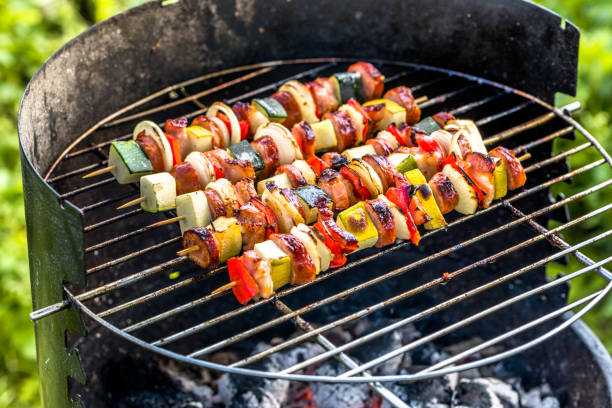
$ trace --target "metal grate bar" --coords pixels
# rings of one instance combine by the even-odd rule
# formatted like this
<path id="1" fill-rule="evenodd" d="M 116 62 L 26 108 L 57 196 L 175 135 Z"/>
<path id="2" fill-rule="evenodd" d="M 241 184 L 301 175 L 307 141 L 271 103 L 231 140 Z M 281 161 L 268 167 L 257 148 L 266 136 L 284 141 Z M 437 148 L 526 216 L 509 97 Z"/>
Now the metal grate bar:
<path id="1" fill-rule="evenodd" d="M 430 341 L 452 332 L 456 329 L 463 327 L 506 307 L 543 291 L 562 282 L 553 281 L 513 297 L 475 314 L 448 326 L 441 330 L 423 337 L 372 360 L 369 362 L 340 375 L 340 377 L 345 377 L 352 376 L 379 364 L 389 359 L 413 349 Z M 499 279 L 490 282 L 431 308 L 407 318 L 408 319 L 418 320 L 425 316 L 446 308 L 467 298 L 483 292 L 492 287 L 515 278 L 531 270 L 550 262 L 549 258 L 545 258 L 535 263 L 520 269 Z M 611 230 L 575 246 L 575 248 L 582 247 L 605 237 L 612 235 L 612 230 Z"/>
<path id="2" fill-rule="evenodd" d="M 403 408 L 410 408 L 406 404 L 393 393 L 385 387 L 379 382 L 368 382 L 369 387 L 393 406 Z M 344 353 L 340 353 L 336 357 L 340 362 L 350 369 L 359 366 L 356 362 Z M 295 319 L 295 324 L 301 329 L 306 332 L 312 331 L 313 327 L 299 315 Z M 322 346 L 328 350 L 334 350 L 335 348 L 334 344 L 322 335 L 317 335 L 317 342 Z M 281 300 L 275 301 L 275 305 L 283 314 L 292 313 L 292 310 L 285 304 Z M 371 376 L 366 369 L 361 375 L 367 378 L 371 378 Z"/>
<path id="3" fill-rule="evenodd" d="M 588 148 L 592 146 L 592 143 L 588 142 L 581 145 L 558 154 L 551 157 L 538 163 L 536 163 L 524 168 L 525 172 L 528 173 L 534 170 L 540 169 L 550 164 L 561 160 L 572 155 Z"/>
<path id="4" fill-rule="evenodd" d="M 552 235 L 547 237 L 547 240 L 553 245 L 561 249 L 566 249 L 571 246 L 558 235 Z M 594 261 L 579 251 L 572 252 L 572 254 L 579 262 L 586 266 L 594 265 Z M 537 232 L 541 234 L 545 234 L 549 231 L 544 227 L 532 219 L 528 223 L 529 226 Z M 514 216 L 521 217 L 525 214 L 510 203 L 507 206 Z M 598 272 L 605 278 L 612 281 L 612 274 L 606 268 L 598 268 Z"/>
<path id="5" fill-rule="evenodd" d="M 183 257 L 178 257 L 162 264 L 146 269 L 142 271 L 117 280 L 81 294 L 75 297 L 79 301 L 83 302 L 94 298 L 126 286 L 140 281 L 148 277 L 152 276 L 165 270 L 176 266 L 188 260 L 188 256 L 181 256 Z"/>
<path id="6" fill-rule="evenodd" d="M 515 135 L 524 131 L 538 126 L 547 122 L 551 120 L 556 116 L 554 112 L 551 112 L 540 116 L 534 119 L 511 128 L 499 133 L 484 140 L 484 144 L 487 146 L 509 138 Z"/>
<path id="7" fill-rule="evenodd" d="M 72 176 L 81 174 L 98 167 L 104 166 L 108 164 L 108 160 L 102 160 L 102 161 L 85 166 L 68 172 L 54 177 L 47 180 L 48 183 L 53 183 Z"/>
<path id="8" fill-rule="evenodd" d="M 443 81 L 450 79 L 451 77 L 447 75 L 444 75 L 444 76 L 427 81 L 416 85 L 410 88 L 413 93 L 419 90 L 432 85 L 437 84 Z"/>
<path id="9" fill-rule="evenodd" d="M 574 131 L 574 126 L 569 126 L 564 128 L 545 137 L 538 139 L 526 144 L 512 150 L 516 154 L 518 154 L 533 148 L 537 146 L 553 140 L 558 137 L 566 135 Z"/>
<path id="10" fill-rule="evenodd" d="M 533 104 L 533 101 L 526 101 L 512 108 L 484 118 L 479 120 L 480 121 L 475 122 L 477 126 L 481 126 L 497 120 L 501 118 L 509 115 L 519 111 Z"/>
<path id="11" fill-rule="evenodd" d="M 69 159 L 76 156 L 84 154 L 105 146 L 110 145 L 113 141 L 130 139 L 133 135 L 128 134 L 106 141 L 75 151 L 64 156 L 63 160 Z M 282 80 L 274 82 L 274 85 L 277 86 L 289 80 L 301 78 L 308 75 L 311 75 L 335 65 L 334 62 L 323 66 L 311 69 L 288 77 Z M 237 101 L 245 98 L 252 94 L 254 95 L 273 88 L 268 85 L 249 92 L 245 93 L 231 99 Z M 184 115 L 189 118 L 203 113 L 207 110 L 205 109 L 200 109 L 200 110 Z M 163 126 L 163 123 L 159 123 L 158 126 Z"/>
<path id="12" fill-rule="evenodd" d="M 478 352 L 515 336 L 523 332 L 560 316 L 591 300 L 603 291 L 603 289 L 583 298 L 545 315 L 526 324 L 520 326 L 503 334 L 482 343 L 452 357 L 446 359 L 424 370 L 417 372 L 420 374 L 431 372 L 449 365 L 455 362 L 460 361 Z M 579 276 L 589 271 L 585 268 L 572 274 L 574 277 Z"/>
<path id="13" fill-rule="evenodd" d="M 345 266 L 319 276 L 316 281 L 311 282 L 304 285 L 291 287 L 281 292 L 277 293 L 277 297 L 281 297 L 292 293 L 315 282 L 319 282 L 353 267 L 377 258 L 391 252 L 409 245 L 410 243 L 404 242 L 370 256 L 356 260 Z M 602 158 L 601 160 L 582 167 L 524 191 L 508 199 L 511 202 L 528 196 L 543 190 L 554 184 L 558 183 L 590 170 L 603 164 L 605 162 Z M 202 304 L 211 299 L 207 296 L 185 304 L 127 327 L 128 331 L 133 331 L 149 325 Z M 188 329 L 191 332 L 180 335 L 179 339 L 193 333 L 200 331 L 210 326 L 267 303 L 271 300 L 269 299 L 264 299 L 257 302 L 240 308 L 221 316 Z M 503 203 L 499 202 L 470 216 L 462 217 L 449 224 L 445 230 L 449 229 L 463 222 L 489 212 L 500 207 Z M 437 233 L 437 230 L 427 232 L 424 237 Z"/>
<path id="14" fill-rule="evenodd" d="M 100 317 L 106 317 L 118 312 L 140 304 L 188 285 L 192 283 L 197 282 L 213 275 L 214 270 L 207 273 L 199 274 L 192 277 L 155 291 L 148 294 L 106 310 L 97 314 Z"/>
<path id="15" fill-rule="evenodd" d="M 294 372 L 310 365 L 328 358 L 337 352 L 342 352 L 355 347 L 394 330 L 454 305 L 466 299 L 483 292 L 492 287 L 515 278 L 529 271 L 562 257 L 572 251 L 586 246 L 612 235 L 612 229 L 601 234 L 573 246 L 569 249 L 556 253 L 537 262 L 529 265 L 448 300 L 411 316 L 361 337 L 336 348 L 335 352 L 326 352 L 306 360 L 282 371 L 284 373 L 289 373 Z M 579 223 L 593 216 L 592 213 L 583 216 L 579 219 L 573 220 L 550 231 L 550 233 L 555 233 Z M 525 242 L 531 241 L 535 242 L 545 238 L 539 235 L 531 239 L 494 255 L 497 260 L 499 254 L 507 254 L 510 249 L 519 247 L 523 247 Z M 392 299 L 404 299 L 415 293 L 420 287 L 408 291 L 396 296 Z M 469 267 L 475 268 L 484 264 L 485 260 L 481 260 L 457 271 L 453 272 L 454 276 Z M 360 367 L 370 368 L 376 359 Z M 352 372 L 347 372 L 341 376 L 348 376 Z M 599 213 L 603 211 L 599 209 L 595 211 Z M 491 259 L 491 256 L 484 259 Z M 443 278 L 439 278 L 445 281 L 447 281 Z M 611 204 L 608 209 L 612 208 Z"/>
<path id="16" fill-rule="evenodd" d="M 472 84 L 454 91 L 449 92 L 428 100 L 420 104 L 418 108 L 424 109 L 434 105 L 445 101 L 448 99 L 474 89 L 481 86 L 480 84 Z"/>
<path id="17" fill-rule="evenodd" d="M 499 92 L 493 95 L 480 100 L 469 103 L 459 107 L 448 112 L 451 114 L 454 115 L 462 114 L 480 106 L 482 106 L 497 99 L 502 96 L 507 95 L 508 93 Z"/>
<path id="18" fill-rule="evenodd" d="M 580 193 L 539 210 L 529 215 L 489 231 L 473 238 L 402 267 L 398 268 L 376 278 L 306 306 L 295 312 L 297 314 L 313 310 L 331 302 L 346 297 L 363 289 L 393 277 L 397 276 L 424 264 L 434 259 L 438 259 L 473 243 L 489 237 L 497 233 L 505 231 L 515 226 L 560 207 L 570 202 L 574 201 L 612 184 L 612 180 L 606 182 Z M 510 250 L 503 251 L 475 263 L 456 272 L 451 273 L 448 279 L 443 277 L 428 283 L 408 292 L 410 296 L 442 283 L 473 268 L 489 262 L 491 257 L 501 257 L 544 239 L 542 234 L 515 246 Z M 275 326 L 285 321 L 287 316 L 282 316 L 236 335 L 190 354 L 189 357 L 197 357 L 217 350 L 242 339 L 249 337 L 254 334 Z M 565 229 L 585 219 L 585 215 L 557 228 Z M 612 203 L 590 214 L 588 218 L 612 208 Z M 368 308 L 368 314 L 373 312 L 372 308 Z M 395 300 L 403 300 L 404 297 Z M 385 306 L 388 302 L 382 302 Z"/>
<path id="19" fill-rule="evenodd" d="M 82 212 L 87 212 L 104 206 L 106 205 L 115 203 L 120 201 L 124 201 L 129 198 L 133 196 L 133 194 L 126 194 L 128 195 L 123 195 L 118 197 L 106 199 L 95 203 L 90 204 L 81 208 Z"/>
<path id="20" fill-rule="evenodd" d="M 114 222 L 122 220 L 129 217 L 143 212 L 142 208 L 137 208 L 128 212 L 122 213 L 118 215 L 91 225 L 86 226 L 84 229 L 85 232 L 89 232 Z"/>
<path id="21" fill-rule="evenodd" d="M 111 183 L 115 181 L 114 176 L 109 178 L 105 179 L 85 186 L 68 192 L 61 195 L 60 196 L 61 199 L 66 199 L 78 194 L 86 192 Z"/>
<path id="22" fill-rule="evenodd" d="M 172 244 L 181 241 L 182 237 L 178 236 L 180 237 L 175 237 L 160 243 L 150 246 L 138 251 L 133 252 L 125 256 L 117 258 L 103 264 L 87 269 L 86 273 L 89 275 L 119 264 L 126 262 L 136 257 L 141 256 L 152 251 Z"/>
<path id="23" fill-rule="evenodd" d="M 161 105 L 155 107 L 141 112 L 118 119 L 105 125 L 105 127 L 109 127 L 134 120 L 143 117 L 187 103 L 228 88 L 242 83 L 266 73 L 272 71 L 275 67 L 265 67 L 258 70 L 221 84 L 197 93 L 175 101 Z"/>

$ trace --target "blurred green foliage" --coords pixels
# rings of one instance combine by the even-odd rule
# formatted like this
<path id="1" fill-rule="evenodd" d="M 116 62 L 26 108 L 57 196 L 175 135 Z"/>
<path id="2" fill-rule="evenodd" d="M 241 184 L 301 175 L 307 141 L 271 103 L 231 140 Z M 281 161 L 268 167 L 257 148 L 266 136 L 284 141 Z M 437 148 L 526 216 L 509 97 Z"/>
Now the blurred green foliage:
<path id="1" fill-rule="evenodd" d="M 140 0 L 73 0 L 69 2 L 48 0 L 0 0 L 0 255 L 0 344 L 4 345 L 0 357 L 0 407 L 31 407 L 39 405 L 38 385 L 33 327 L 28 318 L 31 307 L 27 260 L 27 254 L 16 123 L 19 100 L 29 79 L 49 55 L 69 39 L 85 29 L 89 25 L 132 5 L 139 4 Z M 612 1 L 606 0 L 585 2 L 578 0 L 543 0 L 539 3 L 554 10 L 579 26 L 582 31 L 580 55 L 580 69 L 577 99 L 583 103 L 583 109 L 577 116 L 580 122 L 596 136 L 608 151 L 612 151 L 611 113 L 612 109 Z M 609 296 L 606 301 L 586 317 L 587 323 L 597 331 L 608 347 L 612 351 L 612 300 Z M 584 235 L 591 236 L 603 227 L 612 228 L 612 221 L 609 215 L 588 222 L 566 235 L 572 243 Z M 612 192 L 608 189 L 580 202 L 582 214 L 599 207 L 601 202 L 612 203 Z M 601 281 L 591 278 L 572 286 L 572 299 L 601 286 Z M 599 260 L 612 252 L 612 243 L 608 240 L 595 246 L 588 253 Z M 571 161 L 574 168 L 595 160 L 597 156 L 591 148 L 589 153 Z M 603 166 L 591 173 L 598 182 L 610 177 L 610 170 Z M 583 190 L 587 186 L 579 181 L 570 187 L 566 194 Z M 554 265 L 550 272 L 556 274 L 568 268 Z M 570 98 L 561 96 L 557 104 L 565 104 Z M 568 143 L 560 143 L 556 149 L 565 149 Z M 571 265 L 570 270 L 577 270 L 579 265 Z M 591 178 L 589 185 L 595 184 Z"/>

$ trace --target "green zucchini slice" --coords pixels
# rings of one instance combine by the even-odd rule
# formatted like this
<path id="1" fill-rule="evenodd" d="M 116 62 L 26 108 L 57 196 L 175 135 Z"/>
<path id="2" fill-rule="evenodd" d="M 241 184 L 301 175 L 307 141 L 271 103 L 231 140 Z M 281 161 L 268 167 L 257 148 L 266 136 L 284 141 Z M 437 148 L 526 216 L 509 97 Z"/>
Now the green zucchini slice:
<path id="1" fill-rule="evenodd" d="M 257 98 L 253 99 L 252 103 L 252 107 L 253 107 L 262 113 L 271 121 L 279 123 L 284 121 L 287 117 L 287 114 L 283 106 L 275 99 L 270 97 L 264 98 Z"/>
<path id="2" fill-rule="evenodd" d="M 142 149 L 139 144 L 132 140 L 128 141 L 116 141 L 111 143 L 109 154 L 108 165 L 114 167 L 111 172 L 116 179 L 118 183 L 123 184 L 138 182 L 141 177 L 152 173 L 153 169 L 152 164 L 145 153 Z"/>
<path id="3" fill-rule="evenodd" d="M 242 141 L 229 147 L 228 151 L 234 158 L 251 162 L 256 173 L 264 169 L 265 165 L 264 161 L 259 152 L 254 149 L 246 139 Z"/>

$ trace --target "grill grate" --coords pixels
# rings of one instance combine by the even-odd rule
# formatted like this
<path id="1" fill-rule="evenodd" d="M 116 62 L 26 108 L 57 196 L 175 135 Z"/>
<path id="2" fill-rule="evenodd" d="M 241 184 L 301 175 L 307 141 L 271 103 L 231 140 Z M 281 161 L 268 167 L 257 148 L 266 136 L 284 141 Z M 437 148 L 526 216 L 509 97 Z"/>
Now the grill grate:
<path id="1" fill-rule="evenodd" d="M 594 261 L 580 251 L 599 241 L 611 239 L 612 229 L 573 245 L 564 241 L 560 233 L 612 209 L 612 203 L 603 203 L 598 209 L 572 218 L 549 230 L 542 224 L 566 205 L 574 210 L 574 203 L 611 185 L 612 178 L 571 196 L 543 206 L 549 188 L 577 177 L 587 177 L 599 166 L 612 166 L 612 159 L 586 130 L 569 116 L 570 106 L 564 113 L 531 96 L 493 82 L 445 70 L 400 62 L 376 61 L 390 85 L 403 84 L 410 86 L 416 95 L 429 97 L 420 105 L 425 116 L 444 109 L 462 118 L 474 119 L 491 147 L 502 142 L 517 153 L 531 152 L 533 158 L 526 163 L 527 185 L 488 208 L 468 216 L 450 216 L 447 228 L 427 232 L 422 236 L 429 255 L 405 243 L 350 258 L 347 265 L 320 275 L 315 281 L 279 291 L 274 297 L 243 306 L 232 303 L 228 292 L 202 296 L 224 279 L 225 266 L 202 272 L 186 261 L 188 256 L 172 256 L 180 246 L 179 228 L 168 225 L 162 214 L 149 214 L 137 209 L 117 214 L 115 205 L 138 194 L 137 186 L 118 186 L 112 179 L 82 180 L 81 174 L 106 165 L 104 149 L 113 140 L 129 138 L 128 129 L 141 117 L 195 116 L 205 111 L 207 102 L 223 99 L 227 104 L 267 93 L 289 79 L 305 79 L 333 72 L 347 60 L 331 59 L 278 61 L 227 70 L 210 74 L 164 89 L 105 118 L 72 143 L 48 171 L 46 178 L 64 199 L 69 199 L 86 213 L 86 226 L 88 287 L 79 293 L 66 286 L 67 301 L 33 312 L 32 319 L 39 319 L 75 303 L 90 318 L 126 339 L 168 357 L 222 371 L 264 377 L 306 381 L 365 382 L 395 406 L 405 406 L 381 384 L 386 381 L 414 381 L 495 362 L 530 348 L 575 322 L 610 291 L 612 274 L 604 268 L 612 257 Z M 587 272 L 602 275 L 601 290 L 537 317 L 515 317 L 515 327 L 417 373 L 407 375 L 371 376 L 368 370 L 391 358 L 477 322 L 516 303 L 537 298 Z M 461 305 L 501 285 L 517 281 L 522 275 L 571 254 L 584 268 L 528 289 L 489 306 L 485 301 L 480 311 L 447 324 L 398 349 L 360 364 L 348 356 L 355 348 L 403 326 L 451 309 L 461 317 Z M 335 328 L 429 292 L 461 284 L 459 293 L 435 304 L 423 304 L 417 312 L 400 316 L 401 320 L 342 345 L 336 346 L 323 335 Z M 226 367 L 205 359 L 211 353 L 273 331 L 292 321 L 304 333 Z M 316 340 L 328 351 L 277 373 L 244 368 L 260 359 L 308 340 Z M 390 282 L 402 290 L 366 302 L 367 306 L 346 312 L 315 328 L 306 316 L 351 296 L 363 296 Z M 393 255 L 403 260 L 398 268 L 388 268 L 368 276 L 358 275 L 355 283 L 344 287 L 338 279 L 362 266 Z M 549 328 L 492 357 L 464 363 L 468 357 L 492 345 L 503 344 L 536 327 Z M 338 358 L 349 370 L 337 377 L 296 374 L 309 366 L 333 357 Z M 471 280 L 475 271 L 510 257 L 513 266 L 495 279 Z M 487 250 L 461 267 L 438 273 L 440 260 L 453 259 L 464 250 L 477 251 Z M 565 159 L 590 149 L 598 151 L 601 159 L 571 171 L 565 167 Z M 583 142 L 557 155 L 546 156 L 554 139 L 571 136 L 577 130 Z M 546 255 L 524 266 L 519 263 L 524 254 L 537 252 L 544 244 Z M 161 273 L 171 271 L 181 274 L 175 282 Z M 565 312 L 583 308 L 566 320 L 559 320 Z M 171 100 L 167 94 L 179 91 L 184 96 Z M 519 239 L 498 240 L 501 233 Z M 505 247 L 486 245 L 491 238 Z M 140 113 L 122 116 L 138 107 L 143 109 Z M 423 271 L 424 281 L 414 274 Z M 408 279 L 415 281 L 404 290 Z M 197 109 L 189 112 L 192 103 Z"/>

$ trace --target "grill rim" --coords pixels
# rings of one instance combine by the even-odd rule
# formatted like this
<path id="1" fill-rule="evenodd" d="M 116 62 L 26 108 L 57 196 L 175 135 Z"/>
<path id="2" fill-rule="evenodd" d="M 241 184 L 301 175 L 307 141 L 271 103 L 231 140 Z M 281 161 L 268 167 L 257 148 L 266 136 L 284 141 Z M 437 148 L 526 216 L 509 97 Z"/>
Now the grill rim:
<path id="1" fill-rule="evenodd" d="M 162 348 L 140 339 L 111 324 L 85 306 L 78 298 L 65 288 L 66 293 L 71 302 L 87 315 L 95 321 L 125 339 L 150 350 L 175 359 L 208 368 L 235 374 L 296 381 L 327 381 L 347 383 L 369 383 L 373 380 L 379 382 L 414 381 L 429 378 L 458 370 L 457 366 L 446 370 L 442 369 L 419 375 L 406 375 L 363 377 L 327 377 L 307 375 L 273 373 L 221 365 L 176 353 Z M 531 101 L 539 104 L 558 117 L 562 118 L 586 137 L 589 141 L 601 154 L 605 162 L 612 168 L 612 160 L 597 140 L 566 112 L 551 105 L 531 95 L 496 82 L 484 79 L 471 75 L 441 68 L 399 61 L 381 60 L 370 60 L 375 63 L 394 65 L 440 72 L 452 76 L 460 77 L 481 84 L 486 84 L 499 89 L 506 93 L 514 93 Z M 573 318 L 569 324 L 562 323 L 559 327 L 567 327 L 590 309 L 611 290 L 612 286 L 608 285 L 605 289 L 599 291 L 597 296 L 586 306 L 574 315 L 579 317 Z M 505 357 L 492 361 L 497 355 L 484 360 L 478 360 L 465 366 L 466 370 L 500 360 Z M 517 347 L 502 354 L 507 358 L 509 352 L 513 355 L 522 352 L 524 347 Z M 541 340 L 531 346 L 538 344 L 551 336 L 543 335 Z M 612 276 L 609 272 L 605 271 L 606 279 L 610 280 Z M 356 59 L 347 59 L 343 62 L 353 61 Z"/>

